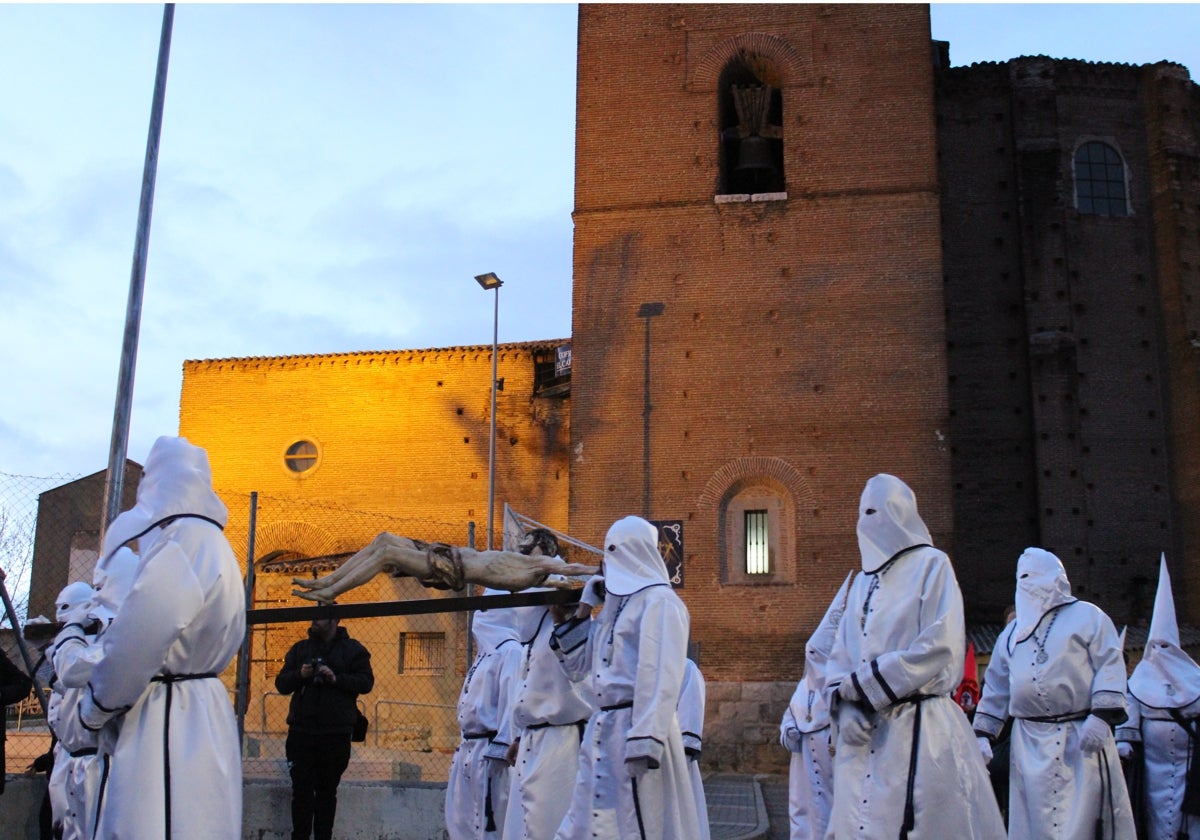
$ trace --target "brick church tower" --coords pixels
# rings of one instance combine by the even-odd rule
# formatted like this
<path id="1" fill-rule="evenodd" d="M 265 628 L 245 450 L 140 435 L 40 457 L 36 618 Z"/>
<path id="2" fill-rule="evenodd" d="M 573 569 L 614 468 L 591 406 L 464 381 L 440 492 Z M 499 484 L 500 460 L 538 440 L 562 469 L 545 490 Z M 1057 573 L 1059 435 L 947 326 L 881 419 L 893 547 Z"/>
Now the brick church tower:
<path id="1" fill-rule="evenodd" d="M 631 512 L 670 526 L 681 563 L 680 582 L 709 681 L 795 681 L 805 640 L 848 571 L 859 566 L 855 528 L 859 495 L 868 476 L 895 473 L 911 485 L 937 545 L 951 549 L 952 513 L 934 89 L 927 6 L 919 5 L 581 5 L 579 9 L 570 514 L 571 533 L 599 545 L 612 521 Z"/>

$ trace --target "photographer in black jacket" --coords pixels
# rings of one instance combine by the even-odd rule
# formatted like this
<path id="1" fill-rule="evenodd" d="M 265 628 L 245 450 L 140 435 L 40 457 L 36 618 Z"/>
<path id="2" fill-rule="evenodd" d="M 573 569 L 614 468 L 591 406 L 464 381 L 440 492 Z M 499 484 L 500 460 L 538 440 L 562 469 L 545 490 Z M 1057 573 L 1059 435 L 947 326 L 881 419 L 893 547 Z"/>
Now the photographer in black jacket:
<path id="1" fill-rule="evenodd" d="M 299 641 L 286 654 L 284 665 L 276 678 L 276 688 L 282 695 L 292 694 L 287 721 L 286 755 L 292 783 L 292 840 L 331 840 L 340 778 L 348 765 L 351 751 L 351 737 L 357 717 L 357 696 L 372 691 L 374 681 L 369 650 L 350 637 L 337 618 L 313 620 L 307 638 Z"/>

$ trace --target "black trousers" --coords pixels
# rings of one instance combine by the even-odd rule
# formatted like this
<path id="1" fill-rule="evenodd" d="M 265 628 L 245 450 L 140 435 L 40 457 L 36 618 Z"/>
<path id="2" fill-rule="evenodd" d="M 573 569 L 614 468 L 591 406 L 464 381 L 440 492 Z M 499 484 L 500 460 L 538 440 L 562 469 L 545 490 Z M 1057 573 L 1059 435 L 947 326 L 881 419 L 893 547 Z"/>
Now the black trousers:
<path id="1" fill-rule="evenodd" d="M 315 735 L 289 731 L 285 746 L 286 754 L 292 785 L 292 840 L 331 840 L 337 801 L 337 789 L 342 775 L 348 765 L 351 752 L 350 733 L 335 735 Z"/>

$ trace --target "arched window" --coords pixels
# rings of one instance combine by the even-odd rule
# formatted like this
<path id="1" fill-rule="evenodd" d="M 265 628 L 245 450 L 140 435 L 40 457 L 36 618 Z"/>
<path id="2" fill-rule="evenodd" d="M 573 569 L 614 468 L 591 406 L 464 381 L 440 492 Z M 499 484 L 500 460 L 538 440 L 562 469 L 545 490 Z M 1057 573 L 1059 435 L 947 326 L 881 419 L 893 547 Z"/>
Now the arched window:
<path id="1" fill-rule="evenodd" d="M 794 577 L 794 504 L 786 488 L 767 477 L 738 480 L 726 493 L 721 506 L 722 583 L 734 584 L 777 583 L 791 582 Z"/>
<path id="2" fill-rule="evenodd" d="M 785 192 L 783 141 L 783 112 L 780 76 L 773 61 L 758 54 L 742 52 L 727 63 L 718 80 L 718 119 L 720 130 L 720 194 L 756 194 Z"/>
<path id="3" fill-rule="evenodd" d="M 1119 152 L 1107 143 L 1099 141 L 1088 141 L 1079 145 L 1074 156 L 1074 173 L 1076 208 L 1080 213 L 1108 216 L 1125 216 L 1129 215 L 1125 165 Z"/>

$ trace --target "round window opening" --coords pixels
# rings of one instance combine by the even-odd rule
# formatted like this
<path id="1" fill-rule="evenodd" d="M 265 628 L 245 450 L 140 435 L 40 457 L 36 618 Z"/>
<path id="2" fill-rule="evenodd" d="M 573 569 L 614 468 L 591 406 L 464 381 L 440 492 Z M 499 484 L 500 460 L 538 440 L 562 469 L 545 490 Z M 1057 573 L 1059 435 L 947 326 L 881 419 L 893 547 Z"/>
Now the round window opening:
<path id="1" fill-rule="evenodd" d="M 318 455 L 317 444 L 307 440 L 300 440 L 288 447 L 284 456 L 285 465 L 292 473 L 304 473 L 316 466 Z"/>

